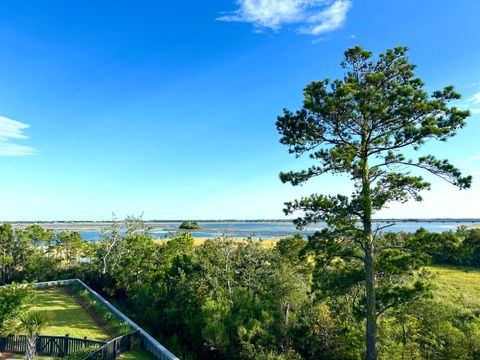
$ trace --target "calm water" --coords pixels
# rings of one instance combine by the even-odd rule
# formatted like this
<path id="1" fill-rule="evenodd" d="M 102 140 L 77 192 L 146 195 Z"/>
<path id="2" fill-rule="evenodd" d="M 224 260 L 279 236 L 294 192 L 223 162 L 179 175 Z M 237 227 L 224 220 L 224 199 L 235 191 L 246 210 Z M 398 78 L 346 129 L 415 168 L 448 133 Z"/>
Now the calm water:
<path id="1" fill-rule="evenodd" d="M 218 237 L 222 236 L 235 237 L 250 237 L 267 239 L 290 235 L 298 233 L 307 234 L 311 234 L 325 227 L 324 223 L 310 226 L 306 231 L 297 231 L 293 223 L 285 222 L 242 222 L 240 223 L 216 222 L 204 223 L 200 223 L 201 230 L 191 232 L 192 236 L 197 237 Z M 456 227 L 463 226 L 480 225 L 480 222 L 456 222 L 451 221 L 447 222 L 398 222 L 387 230 L 396 232 L 400 231 L 413 232 L 422 227 L 432 232 L 441 232 L 455 229 Z M 177 231 L 180 224 L 179 222 L 170 222 L 168 223 L 155 223 L 152 233 L 155 238 L 165 238 L 171 233 Z M 84 230 L 78 229 L 84 239 L 93 241 L 100 239 L 100 231 L 96 230 Z M 379 226 L 386 225 L 386 223 L 375 223 L 374 226 Z M 76 230 L 72 227 L 71 230 Z"/>

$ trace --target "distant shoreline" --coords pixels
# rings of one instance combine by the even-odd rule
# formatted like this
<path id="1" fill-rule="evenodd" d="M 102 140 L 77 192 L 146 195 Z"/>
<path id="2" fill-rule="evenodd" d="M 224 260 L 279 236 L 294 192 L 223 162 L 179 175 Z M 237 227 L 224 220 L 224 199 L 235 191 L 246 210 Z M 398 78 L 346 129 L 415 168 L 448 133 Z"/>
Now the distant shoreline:
<path id="1" fill-rule="evenodd" d="M 418 222 L 427 223 L 480 223 L 480 218 L 386 218 L 384 219 L 380 218 L 378 219 L 373 219 L 373 222 L 382 223 L 390 222 L 405 223 L 416 223 Z M 71 224 L 82 225 L 80 224 L 91 225 L 109 225 L 113 221 L 109 220 L 90 221 L 86 220 L 53 220 L 51 221 L 1 221 L 2 223 L 19 224 L 51 224 L 49 225 L 59 224 L 66 225 Z M 235 219 L 215 219 L 209 220 L 187 219 L 190 221 L 201 223 L 290 223 L 295 219 L 247 219 L 243 220 Z M 179 220 L 144 220 L 145 223 L 158 224 L 174 224 L 183 222 L 185 219 Z"/>
<path id="2" fill-rule="evenodd" d="M 470 225 L 465 225 L 466 228 L 471 229 L 478 229 L 476 228 L 480 229 L 480 224 L 474 224 Z"/>
<path id="3" fill-rule="evenodd" d="M 251 237 L 263 236 L 270 238 L 273 237 L 285 236 L 292 232 L 294 227 L 291 220 L 236 220 L 232 221 L 224 220 L 209 221 L 205 220 L 198 221 L 202 229 L 193 231 L 199 233 L 197 236 L 203 237 L 205 233 L 225 234 L 243 234 L 238 237 L 244 237 L 251 233 Z M 480 228 L 480 219 L 453 219 L 378 219 L 374 220 L 374 224 L 396 224 L 396 227 L 439 227 L 448 230 L 464 226 L 468 228 Z M 111 226 L 112 221 L 74 221 L 22 222 L 8 222 L 15 227 L 24 228 L 33 224 L 38 224 L 44 228 L 56 231 L 65 230 L 84 232 L 101 232 Z M 172 232 L 178 232 L 181 221 L 159 220 L 153 221 L 145 220 L 145 226 L 151 231 L 155 233 L 163 232 L 167 233 Z M 307 229 L 313 230 L 325 227 L 326 223 L 320 222 Z M 290 229 L 284 229 L 285 225 Z"/>

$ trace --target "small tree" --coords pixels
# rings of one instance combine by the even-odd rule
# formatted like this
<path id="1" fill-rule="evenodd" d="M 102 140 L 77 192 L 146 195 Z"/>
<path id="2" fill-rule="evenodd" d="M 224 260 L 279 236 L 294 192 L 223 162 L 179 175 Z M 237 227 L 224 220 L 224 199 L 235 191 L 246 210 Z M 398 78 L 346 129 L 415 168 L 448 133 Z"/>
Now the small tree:
<path id="1" fill-rule="evenodd" d="M 299 157 L 306 154 L 317 163 L 304 171 L 280 173 L 281 180 L 296 185 L 302 184 L 314 177 L 328 173 L 348 175 L 353 182 L 354 190 L 350 197 L 343 195 L 314 195 L 286 204 L 285 214 L 290 214 L 300 209 L 304 215 L 295 221 L 299 228 L 318 221 L 326 221 L 328 228 L 309 240 L 324 243 L 320 248 L 343 250 L 343 255 L 357 258 L 362 263 L 365 283 L 366 355 L 367 360 L 376 359 L 376 330 L 377 322 L 376 299 L 376 260 L 381 252 L 394 248 L 395 244 L 384 244 L 378 246 L 379 241 L 385 242 L 384 237 L 378 237 L 372 226 L 372 215 L 393 201 L 405 202 L 412 198 L 421 202 L 420 192 L 431 186 L 422 177 L 410 174 L 410 169 L 421 169 L 439 177 L 461 189 L 470 187 L 472 177 L 462 177 L 460 172 L 446 160 L 440 160 L 431 155 L 423 156 L 416 160 L 408 159 L 403 151 L 409 148 L 417 150 L 429 139 L 445 141 L 464 125 L 469 113 L 447 105 L 450 101 L 460 98 L 451 85 L 429 96 L 424 90 L 422 81 L 414 76 L 415 65 L 409 62 L 406 47 L 397 47 L 382 54 L 374 61 L 371 53 L 358 46 L 346 51 L 342 66 L 346 71 L 343 79 L 314 81 L 305 88 L 303 107 L 295 113 L 285 110 L 283 115 L 278 117 L 277 127 L 281 135 L 281 143 L 289 146 L 289 151 Z M 349 244 L 348 248 L 342 247 L 345 243 Z"/>
<path id="2" fill-rule="evenodd" d="M 79 232 L 75 231 L 70 231 L 66 230 L 58 233 L 55 236 L 58 255 L 65 259 L 66 263 L 70 265 L 78 262 L 85 248 L 88 244 L 81 236 Z"/>
<path id="3" fill-rule="evenodd" d="M 97 247 L 97 256 L 100 262 L 100 272 L 103 278 L 107 275 L 117 266 L 118 262 L 122 255 L 126 236 L 133 235 L 139 235 L 150 236 L 150 229 L 143 220 L 141 215 L 138 217 L 128 215 L 124 221 L 119 221 L 114 213 L 112 213 L 112 220 L 110 226 L 102 230 L 101 238 L 102 240 Z"/>
<path id="4" fill-rule="evenodd" d="M 12 330 L 17 333 L 25 334 L 27 337 L 27 343 L 26 360 L 35 360 L 36 350 L 36 343 L 38 335 L 50 322 L 50 317 L 47 312 L 37 311 L 29 311 L 18 316 L 18 320 L 14 326 Z"/>

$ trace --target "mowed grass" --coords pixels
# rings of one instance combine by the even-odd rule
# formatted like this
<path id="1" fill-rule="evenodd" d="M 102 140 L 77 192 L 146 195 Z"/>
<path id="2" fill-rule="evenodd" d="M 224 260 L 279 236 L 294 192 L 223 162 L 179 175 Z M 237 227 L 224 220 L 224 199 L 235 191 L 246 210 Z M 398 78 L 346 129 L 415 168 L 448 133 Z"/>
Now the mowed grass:
<path id="1" fill-rule="evenodd" d="M 436 282 L 435 291 L 435 295 L 447 301 L 460 304 L 461 303 L 473 308 L 480 308 L 480 269 L 455 267 L 433 266 L 428 268 L 435 276 Z"/>
<path id="2" fill-rule="evenodd" d="M 41 290 L 37 291 L 35 302 L 34 310 L 39 310 L 48 312 L 52 317 L 51 321 L 47 328 L 41 334 L 46 335 L 63 336 L 68 333 L 70 337 L 82 338 L 86 337 L 92 340 L 105 340 L 110 339 L 108 335 L 86 311 L 68 294 L 61 288 L 52 288 L 54 289 Z"/>
<path id="3" fill-rule="evenodd" d="M 93 340 L 110 340 L 109 336 L 85 310 L 62 288 L 51 288 L 53 289 L 38 290 L 35 299 L 35 306 L 31 309 L 49 312 L 52 317 L 50 324 L 40 334 L 44 335 L 63 336 L 68 333 L 70 337 L 82 338 L 86 337 Z M 141 349 L 134 349 L 131 351 L 120 355 L 119 359 L 124 360 L 156 360 L 153 355 Z M 16 354 L 11 354 L 7 359 L 24 359 L 26 355 Z M 55 358 L 42 356 L 35 356 L 39 360 L 52 360 Z"/>

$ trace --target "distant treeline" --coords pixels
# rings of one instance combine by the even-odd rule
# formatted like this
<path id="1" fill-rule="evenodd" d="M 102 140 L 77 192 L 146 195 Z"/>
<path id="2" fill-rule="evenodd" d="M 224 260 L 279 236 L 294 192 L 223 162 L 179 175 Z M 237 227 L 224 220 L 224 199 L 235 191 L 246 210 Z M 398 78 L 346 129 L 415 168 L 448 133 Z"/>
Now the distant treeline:
<path id="1" fill-rule="evenodd" d="M 398 219 L 388 218 L 383 219 L 379 218 L 377 219 L 373 219 L 373 222 L 380 223 L 398 223 L 423 222 L 432 223 L 436 222 L 445 223 L 479 223 L 480 226 L 480 218 L 402 218 Z M 198 223 L 291 223 L 294 219 L 204 219 L 200 220 L 189 220 Z M 69 221 L 65 220 L 61 220 L 57 221 L 4 221 L 4 223 L 17 224 L 86 224 L 90 223 L 101 224 L 111 224 L 112 220 L 73 220 Z M 146 223 L 181 223 L 185 221 L 184 219 L 162 220 L 154 219 L 152 220 L 145 220 Z"/>

